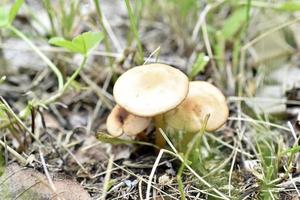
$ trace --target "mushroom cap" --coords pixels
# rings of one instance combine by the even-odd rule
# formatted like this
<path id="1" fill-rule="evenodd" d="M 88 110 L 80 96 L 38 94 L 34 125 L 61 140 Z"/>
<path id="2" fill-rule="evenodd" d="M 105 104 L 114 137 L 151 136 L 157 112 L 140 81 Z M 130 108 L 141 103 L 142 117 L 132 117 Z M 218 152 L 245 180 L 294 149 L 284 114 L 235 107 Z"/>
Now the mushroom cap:
<path id="1" fill-rule="evenodd" d="M 192 81 L 190 83 L 188 96 L 186 98 L 178 107 L 164 114 L 164 119 L 167 125 L 168 126 L 177 130 L 183 130 L 189 132 L 196 132 L 200 130 L 205 119 L 206 115 L 210 114 L 206 127 L 206 131 L 213 131 L 221 127 L 225 123 L 227 119 L 229 114 L 229 110 L 224 96 L 220 90 L 211 84 L 207 82 L 201 81 Z"/>
<path id="2" fill-rule="evenodd" d="M 116 137 L 120 136 L 125 133 L 126 135 L 130 136 L 134 136 L 138 134 L 144 130 L 149 126 L 151 119 L 149 118 L 136 116 L 126 111 L 125 109 L 118 105 L 116 105 L 112 110 L 108 117 L 107 116 L 106 124 L 108 132 L 113 136 Z"/>
<path id="3" fill-rule="evenodd" d="M 158 64 L 151 64 L 134 67 L 121 75 L 115 83 L 113 91 L 114 97 L 117 103 L 131 113 L 139 116 L 150 117 L 163 113 L 172 109 L 179 105 L 185 98 L 188 92 L 188 85 L 189 85 L 187 76 L 179 70 L 168 65 Z"/>

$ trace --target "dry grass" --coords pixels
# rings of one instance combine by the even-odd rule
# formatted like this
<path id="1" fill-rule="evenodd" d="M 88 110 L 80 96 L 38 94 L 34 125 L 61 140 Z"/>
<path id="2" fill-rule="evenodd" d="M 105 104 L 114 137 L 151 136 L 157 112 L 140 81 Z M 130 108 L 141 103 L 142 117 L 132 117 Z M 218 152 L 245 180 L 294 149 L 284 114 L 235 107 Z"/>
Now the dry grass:
<path id="1" fill-rule="evenodd" d="M 154 1 L 149 0 L 135 1 L 98 1 L 72 1 L 71 7 L 67 6 L 70 1 L 45 1 L 40 2 L 28 0 L 21 8 L 13 24 L 34 46 L 33 48 L 9 28 L 0 29 L 0 89 L 0 128 L 2 152 L 0 162 L 3 170 L 8 163 L 16 162 L 34 168 L 46 174 L 51 188 L 55 191 L 52 183 L 52 176 L 59 174 L 76 179 L 94 199 L 183 199 L 183 193 L 186 199 L 299 199 L 299 114 L 300 96 L 299 90 L 300 72 L 298 64 L 299 58 L 299 3 L 291 4 L 281 1 L 269 2 L 251 0 L 247 1 L 202 1 L 190 0 Z M 152 62 L 159 62 L 169 64 L 188 74 L 196 72 L 195 80 L 206 80 L 215 84 L 227 95 L 230 112 L 230 116 L 225 126 L 217 132 L 203 134 L 193 147 L 188 158 L 176 150 L 178 143 L 166 131 L 164 136 L 169 145 L 157 155 L 156 148 L 146 144 L 153 143 L 153 128 L 149 127 L 147 140 L 140 142 L 106 139 L 105 143 L 96 139 L 97 132 L 105 132 L 105 121 L 108 113 L 115 103 L 112 94 L 112 88 L 117 77 L 132 66 Z M 53 71 L 53 66 L 57 68 L 65 82 L 79 66 L 82 60 L 79 55 L 48 44 L 48 39 L 54 36 L 61 36 L 71 39 L 84 31 L 103 31 L 107 37 L 88 57 L 84 68 L 61 96 L 56 97 L 59 79 Z M 201 58 L 209 58 L 209 62 L 202 62 Z M 11 1 L 4 1 L 5 5 L 10 5 Z"/>

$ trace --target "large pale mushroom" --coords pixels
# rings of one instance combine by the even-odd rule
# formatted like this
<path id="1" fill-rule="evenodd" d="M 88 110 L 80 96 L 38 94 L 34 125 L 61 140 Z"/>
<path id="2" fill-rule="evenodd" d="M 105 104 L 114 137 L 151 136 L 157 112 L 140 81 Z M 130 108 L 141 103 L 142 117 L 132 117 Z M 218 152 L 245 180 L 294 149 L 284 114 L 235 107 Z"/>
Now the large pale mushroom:
<path id="1" fill-rule="evenodd" d="M 156 134 L 156 144 L 162 148 L 164 145 L 164 140 L 157 128 L 162 128 L 163 124 L 161 118 L 161 114 L 175 108 L 184 100 L 188 93 L 189 85 L 189 81 L 187 76 L 179 70 L 168 65 L 156 63 L 157 64 L 149 64 L 135 67 L 127 71 L 119 77 L 114 86 L 113 90 L 114 98 L 118 104 L 129 112 L 138 116 L 149 117 L 154 117 L 157 129 Z"/>
<path id="2" fill-rule="evenodd" d="M 222 126 L 226 121 L 228 117 L 229 111 L 225 98 L 221 91 L 210 83 L 202 81 L 192 81 L 190 83 L 188 95 L 184 101 L 180 105 L 174 109 L 164 114 L 163 118 L 167 126 L 175 129 L 193 133 L 199 131 L 203 125 L 206 116 L 209 115 L 209 118 L 206 125 L 205 129 L 208 131 L 212 131 L 216 130 Z"/>
<path id="3" fill-rule="evenodd" d="M 137 116 L 126 111 L 125 109 L 118 105 L 116 105 L 111 112 L 107 118 L 106 124 L 108 132 L 114 137 L 118 137 L 124 134 L 128 136 L 135 136 L 143 131 L 149 126 L 151 119 L 152 118 Z"/>
<path id="4" fill-rule="evenodd" d="M 113 93 L 117 103 L 131 113 L 139 116 L 152 117 L 173 109 L 181 103 L 187 95 L 188 91 L 188 85 L 189 85 L 187 76 L 179 70 L 170 66 L 162 64 L 150 64 L 146 65 L 138 66 L 127 71 L 119 77 L 114 86 Z"/>

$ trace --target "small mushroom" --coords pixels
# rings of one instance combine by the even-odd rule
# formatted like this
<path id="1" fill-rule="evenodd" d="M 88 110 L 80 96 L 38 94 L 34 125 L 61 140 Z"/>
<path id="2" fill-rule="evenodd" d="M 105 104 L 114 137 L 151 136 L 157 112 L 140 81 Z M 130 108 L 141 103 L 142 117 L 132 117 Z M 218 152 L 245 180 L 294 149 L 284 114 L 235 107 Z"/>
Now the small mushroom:
<path id="1" fill-rule="evenodd" d="M 119 77 L 114 86 L 113 93 L 117 103 L 131 113 L 139 116 L 152 117 L 173 109 L 181 103 L 187 95 L 188 91 L 188 79 L 186 75 L 179 70 L 170 66 L 162 64 L 149 64 L 147 65 L 137 66 L 127 71 Z"/>
<path id="2" fill-rule="evenodd" d="M 128 135 L 129 136 L 135 136 L 143 131 L 149 126 L 151 119 L 151 118 L 137 116 L 130 113 L 125 110 L 125 109 L 118 105 L 116 105 L 112 110 L 107 119 L 106 123 L 107 129 L 110 134 L 115 137 L 118 137 L 124 134 Z"/>
<path id="3" fill-rule="evenodd" d="M 176 130 L 181 130 L 192 133 L 200 130 L 203 125 L 204 120 L 207 115 L 210 115 L 206 125 L 206 131 L 213 131 L 221 127 L 225 123 L 227 119 L 229 114 L 229 110 L 224 96 L 220 90 L 211 84 L 207 82 L 201 81 L 192 81 L 190 83 L 188 96 L 179 106 L 172 110 L 164 114 L 164 120 L 167 126 L 175 129 Z"/>

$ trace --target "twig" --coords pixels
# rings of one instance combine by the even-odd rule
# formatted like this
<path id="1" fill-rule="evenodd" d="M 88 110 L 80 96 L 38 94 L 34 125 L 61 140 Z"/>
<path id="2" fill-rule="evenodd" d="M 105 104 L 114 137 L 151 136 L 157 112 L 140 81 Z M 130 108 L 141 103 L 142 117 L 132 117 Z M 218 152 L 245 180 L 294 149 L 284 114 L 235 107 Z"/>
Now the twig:
<path id="1" fill-rule="evenodd" d="M 212 50 L 209 39 L 209 36 L 207 30 L 207 26 L 205 20 L 204 21 L 202 27 L 202 32 L 205 46 L 208 54 L 211 60 L 212 68 L 215 74 L 217 79 L 220 79 L 220 74 L 218 70 L 217 69 L 216 64 L 213 58 L 214 58 Z"/>
<path id="2" fill-rule="evenodd" d="M 230 96 L 226 99 L 230 102 L 240 101 L 244 101 L 261 102 L 267 102 L 281 104 L 299 105 L 300 105 L 300 101 L 296 100 L 288 100 L 284 98 L 278 99 L 274 98 L 262 97 L 242 97 L 234 96 Z"/>
<path id="3" fill-rule="evenodd" d="M 0 144 L 5 148 L 6 148 L 8 152 L 9 152 L 18 160 L 24 165 L 28 164 L 27 163 L 26 159 L 21 156 L 20 154 L 10 147 L 5 143 L 1 140 L 0 139 Z"/>
<path id="4" fill-rule="evenodd" d="M 228 188 L 228 192 L 230 198 L 231 196 L 231 188 L 232 174 L 234 167 L 234 165 L 236 161 L 237 152 L 236 148 L 232 151 L 234 151 L 234 153 L 230 169 L 229 173 Z"/>
<path id="5" fill-rule="evenodd" d="M 103 193 L 101 197 L 99 198 L 105 200 L 106 198 L 107 192 L 109 188 L 109 184 L 110 186 L 109 182 L 111 177 L 112 167 L 114 159 L 114 155 L 112 154 L 109 159 L 106 171 L 106 174 L 104 180 L 103 189 Z"/>
<path id="6" fill-rule="evenodd" d="M 211 6 L 209 3 L 208 6 L 207 4 L 201 13 L 200 13 L 196 24 L 193 31 L 192 36 L 192 40 L 195 41 L 196 41 L 196 40 L 198 36 L 198 34 L 200 30 L 201 26 L 205 20 L 205 18 L 211 7 Z"/>
<path id="7" fill-rule="evenodd" d="M 288 174 L 289 178 L 291 182 L 297 193 L 298 197 L 300 197 L 300 193 L 296 185 L 294 180 L 293 179 L 292 175 L 289 173 Z"/>
<path id="8" fill-rule="evenodd" d="M 297 146 L 298 140 L 298 139 L 294 129 L 290 121 L 287 122 L 287 123 L 290 129 L 290 132 L 293 134 L 291 135 L 295 138 L 294 139 Z"/>
<path id="9" fill-rule="evenodd" d="M 48 171 L 44 158 L 43 153 L 41 150 L 41 148 L 39 151 L 41 162 L 43 166 L 44 171 L 49 183 L 51 188 L 56 195 L 58 193 L 55 191 L 57 191 L 53 182 Z M 56 197 L 60 200 L 62 198 L 58 197 Z"/>
<path id="10" fill-rule="evenodd" d="M 143 200 L 142 187 L 142 181 L 139 181 L 138 186 L 138 188 L 140 200 Z"/>
<path id="11" fill-rule="evenodd" d="M 104 14 L 102 12 L 102 18 L 104 27 L 105 27 L 107 32 L 109 36 L 112 41 L 112 42 L 116 48 L 119 53 L 121 53 L 123 51 L 123 47 L 122 49 L 121 45 L 113 31 Z"/>
<path id="12" fill-rule="evenodd" d="M 238 117 L 229 117 L 228 120 L 235 121 L 242 121 L 249 122 L 253 123 L 266 125 L 281 129 L 286 131 L 290 131 L 290 129 L 284 126 L 283 126 L 269 122 L 256 120 L 255 119 Z"/>
<path id="13" fill-rule="evenodd" d="M 155 172 L 157 168 L 161 158 L 164 152 L 164 151 L 162 148 L 159 152 L 159 153 L 154 164 L 150 174 L 148 183 L 147 184 L 146 196 L 146 200 L 149 200 L 150 198 L 151 185 L 153 177 L 154 177 Z"/>

